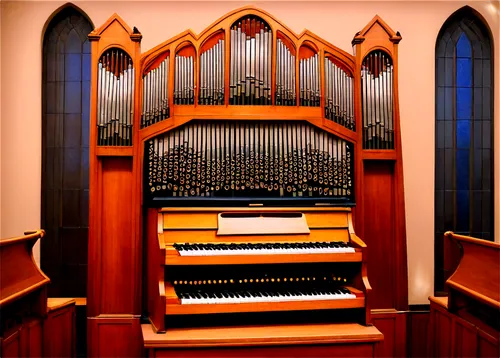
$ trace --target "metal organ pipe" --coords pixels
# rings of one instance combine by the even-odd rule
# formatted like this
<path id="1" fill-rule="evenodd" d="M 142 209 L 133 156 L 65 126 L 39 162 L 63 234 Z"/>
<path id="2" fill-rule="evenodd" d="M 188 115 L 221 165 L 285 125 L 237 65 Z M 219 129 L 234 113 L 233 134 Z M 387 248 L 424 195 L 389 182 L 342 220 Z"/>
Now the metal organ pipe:
<path id="1" fill-rule="evenodd" d="M 117 49 L 108 49 L 101 57 L 98 64 L 97 113 L 97 118 L 98 133 L 97 144 L 100 146 L 128 146 L 132 144 L 133 104 L 134 88 L 134 71 L 131 58 L 123 50 Z"/>
<path id="2" fill-rule="evenodd" d="M 224 57 L 224 40 L 220 38 L 217 43 L 210 48 L 201 53 L 200 58 L 200 86 L 199 99 L 198 103 L 204 105 L 220 105 L 224 104 L 224 68 L 225 64 Z M 233 87 L 230 86 L 232 92 Z"/>
<path id="3" fill-rule="evenodd" d="M 147 148 L 149 158 L 147 164 L 149 174 L 147 180 L 151 193 L 164 195 L 168 197 L 230 197 L 247 196 L 276 198 L 293 197 L 315 197 L 343 198 L 352 196 L 352 145 L 343 140 L 309 125 L 298 122 L 218 122 L 193 122 L 148 141 Z"/>
<path id="4" fill-rule="evenodd" d="M 392 60 L 389 55 L 382 51 L 376 50 L 368 54 L 363 61 L 361 71 L 362 102 L 363 122 L 363 149 L 394 149 L 394 130 L 393 107 L 393 67 Z"/>
<path id="5" fill-rule="evenodd" d="M 176 53 L 175 62 L 175 77 L 174 100 L 174 104 L 185 105 L 189 105 L 194 104 L 194 60 L 193 56 L 182 56 Z"/>
<path id="6" fill-rule="evenodd" d="M 312 56 L 308 58 L 304 58 L 300 59 L 299 64 L 300 95 L 300 106 L 311 106 L 315 107 L 320 106 L 320 91 L 319 68 L 318 55 L 317 53 Z"/>
<path id="7" fill-rule="evenodd" d="M 324 59 L 325 69 L 325 117 L 351 130 L 355 130 L 354 108 L 353 91 L 353 87 L 354 79 L 339 66 L 328 57 Z"/>
<path id="8" fill-rule="evenodd" d="M 168 83 L 169 75 L 169 64 L 170 56 L 168 56 L 156 67 L 143 76 L 142 106 L 141 123 L 141 128 L 149 126 L 170 117 L 169 102 L 168 103 L 169 87 Z"/>
<path id="9" fill-rule="evenodd" d="M 271 32 L 263 21 L 251 15 L 240 20 L 231 27 L 230 32 L 230 89 L 229 98 L 230 104 L 237 105 L 271 105 L 271 90 L 270 86 L 271 72 L 272 37 Z"/>
<path id="10" fill-rule="evenodd" d="M 276 76 L 276 105 L 291 106 L 296 106 L 295 81 L 295 57 L 290 50 L 281 39 L 277 39 Z"/>

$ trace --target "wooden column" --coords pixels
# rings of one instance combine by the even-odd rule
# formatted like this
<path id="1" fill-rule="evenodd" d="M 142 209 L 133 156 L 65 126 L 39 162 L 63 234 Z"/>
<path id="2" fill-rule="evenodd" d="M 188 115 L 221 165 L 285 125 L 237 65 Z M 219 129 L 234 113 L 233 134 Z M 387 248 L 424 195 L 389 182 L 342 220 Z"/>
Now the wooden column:
<path id="1" fill-rule="evenodd" d="M 128 140 L 117 144 L 99 140 L 98 124 L 104 123 L 98 112 L 100 104 L 98 95 L 99 79 L 99 58 L 109 50 L 121 50 L 130 58 L 134 71 L 130 78 L 134 78 L 134 92 L 138 91 L 138 81 L 141 34 L 131 29 L 118 15 L 114 14 L 108 21 L 89 35 L 92 46 L 92 77 L 90 141 L 90 200 L 89 223 L 88 295 L 87 306 L 88 328 L 88 356 L 140 356 L 142 347 L 140 337 L 141 289 L 142 268 L 141 264 L 140 217 L 140 192 L 135 180 L 138 167 L 137 155 L 138 149 L 138 96 L 132 93 L 132 105 L 133 115 L 130 121 L 132 129 Z M 116 114 L 112 120 L 120 116 Z"/>

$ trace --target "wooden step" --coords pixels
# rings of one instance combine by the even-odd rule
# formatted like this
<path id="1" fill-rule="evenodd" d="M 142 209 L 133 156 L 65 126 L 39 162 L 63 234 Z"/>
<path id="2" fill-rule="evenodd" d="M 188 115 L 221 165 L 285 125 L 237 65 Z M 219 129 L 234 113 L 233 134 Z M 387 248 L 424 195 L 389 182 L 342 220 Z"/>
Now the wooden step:
<path id="1" fill-rule="evenodd" d="M 142 324 L 142 331 L 145 348 L 171 348 L 251 346 L 318 344 L 330 344 L 372 342 L 379 342 L 383 340 L 383 335 L 375 326 L 365 326 L 354 323 L 342 323 L 340 324 L 310 324 L 288 325 L 268 325 L 204 328 L 167 328 L 166 334 L 155 334 L 150 324 Z"/>

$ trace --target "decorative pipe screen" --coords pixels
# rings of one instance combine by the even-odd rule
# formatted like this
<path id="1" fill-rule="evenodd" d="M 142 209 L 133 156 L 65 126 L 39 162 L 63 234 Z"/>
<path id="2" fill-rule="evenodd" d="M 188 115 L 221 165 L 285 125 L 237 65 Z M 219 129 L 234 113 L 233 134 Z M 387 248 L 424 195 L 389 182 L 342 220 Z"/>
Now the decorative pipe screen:
<path id="1" fill-rule="evenodd" d="M 353 202 L 354 185 L 353 172 L 353 144 L 304 122 L 236 121 L 195 121 L 145 142 L 145 176 L 146 191 L 151 198 L 175 199 L 212 198 L 236 199 L 240 198 L 277 199 L 289 198 L 298 199 L 310 199 L 314 201 Z"/>

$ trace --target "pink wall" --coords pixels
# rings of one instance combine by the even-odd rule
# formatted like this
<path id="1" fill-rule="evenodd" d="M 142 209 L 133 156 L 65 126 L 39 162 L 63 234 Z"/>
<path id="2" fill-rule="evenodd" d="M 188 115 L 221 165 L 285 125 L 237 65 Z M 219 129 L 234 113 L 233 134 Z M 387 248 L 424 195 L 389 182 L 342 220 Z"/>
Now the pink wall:
<path id="1" fill-rule="evenodd" d="M 441 25 L 454 11 L 468 3 L 485 17 L 494 35 L 495 49 L 495 178 L 496 241 L 500 241 L 500 153 L 499 52 L 500 42 L 498 1 L 494 9 L 492 2 L 468 1 L 373 1 L 291 2 L 275 1 L 271 2 L 249 2 L 269 12 L 297 33 L 306 28 L 340 48 L 352 53 L 351 41 L 355 33 L 360 30 L 378 13 L 394 30 L 401 32 L 403 38 L 399 47 L 400 102 L 404 168 L 409 274 L 409 290 L 410 304 L 425 304 L 433 289 L 434 185 L 434 57 L 435 41 Z M 40 224 L 41 132 L 41 45 L 43 28 L 48 18 L 63 2 L 52 1 L 10 2 L 2 1 L 1 29 L 2 71 L 2 91 L 1 166 L 2 179 L 1 208 L 1 237 L 17 236 L 27 229 L 38 228 Z M 198 33 L 221 16 L 234 9 L 249 4 L 241 2 L 130 2 L 78 1 L 74 3 L 85 11 L 97 27 L 116 11 L 131 27 L 136 26 L 143 35 L 142 52 L 189 28 Z"/>

